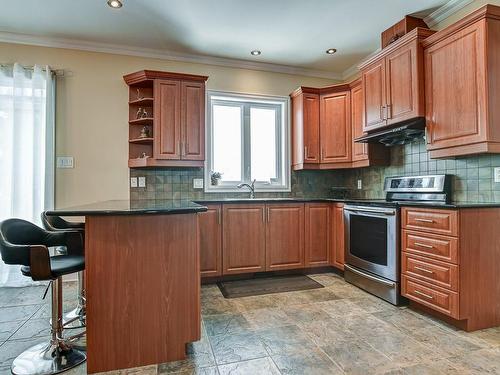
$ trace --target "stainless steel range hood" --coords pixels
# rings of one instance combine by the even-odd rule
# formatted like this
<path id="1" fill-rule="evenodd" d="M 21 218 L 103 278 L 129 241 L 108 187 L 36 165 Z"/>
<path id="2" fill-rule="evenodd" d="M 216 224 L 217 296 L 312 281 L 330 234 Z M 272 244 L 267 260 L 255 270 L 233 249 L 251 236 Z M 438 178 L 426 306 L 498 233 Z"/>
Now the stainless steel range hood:
<path id="1" fill-rule="evenodd" d="M 373 132 L 353 140 L 358 143 L 381 143 L 387 146 L 401 145 L 412 142 L 419 138 L 423 138 L 425 131 L 425 126 L 426 122 L 424 117 L 419 117 L 398 124 L 394 127 Z"/>

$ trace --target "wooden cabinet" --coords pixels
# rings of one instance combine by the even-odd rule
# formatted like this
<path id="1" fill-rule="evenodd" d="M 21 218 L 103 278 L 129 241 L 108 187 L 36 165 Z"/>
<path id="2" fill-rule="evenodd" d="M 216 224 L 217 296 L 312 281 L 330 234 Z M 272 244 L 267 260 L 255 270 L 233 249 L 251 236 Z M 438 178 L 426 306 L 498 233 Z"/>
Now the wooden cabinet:
<path id="1" fill-rule="evenodd" d="M 292 141 L 293 145 L 292 158 L 292 165 L 299 168 L 305 165 L 314 165 L 320 163 L 320 104 L 319 95 L 316 89 L 312 89 L 313 92 L 308 92 L 308 88 L 302 88 L 293 95 L 292 93 Z"/>
<path id="2" fill-rule="evenodd" d="M 198 214 L 200 238 L 200 269 L 202 277 L 221 276 L 222 274 L 222 207 L 218 204 L 207 205 L 208 210 Z"/>
<path id="3" fill-rule="evenodd" d="M 197 81 L 182 81 L 181 119 L 181 144 L 183 147 L 181 156 L 183 160 L 199 160 L 203 161 L 205 157 L 205 83 Z"/>
<path id="4" fill-rule="evenodd" d="M 401 247 L 402 252 L 401 263 L 402 280 L 401 293 L 415 304 L 426 307 L 430 312 L 436 312 L 438 317 L 445 317 L 450 322 L 468 331 L 497 326 L 500 322 L 500 312 L 494 302 L 500 300 L 500 288 L 497 287 L 500 258 L 498 242 L 498 223 L 500 219 L 500 208 L 475 208 L 443 209 L 403 207 L 401 211 L 402 240 Z"/>
<path id="5" fill-rule="evenodd" d="M 333 222 L 331 226 L 332 233 L 332 237 L 331 256 L 333 266 L 342 270 L 344 269 L 345 249 L 344 221 L 343 204 L 337 203 L 332 206 L 333 214 Z"/>
<path id="6" fill-rule="evenodd" d="M 286 204 L 266 204 L 266 271 L 303 268 L 304 266 L 304 204 L 284 203 Z"/>
<path id="7" fill-rule="evenodd" d="M 144 70 L 123 76 L 129 88 L 129 167 L 200 167 L 204 166 L 205 150 L 205 82 L 209 77 L 166 72 Z M 143 128 L 147 130 L 148 136 L 142 136 Z"/>
<path id="8" fill-rule="evenodd" d="M 327 266 L 330 264 L 331 232 L 331 204 L 327 203 L 305 203 L 305 266 L 308 267 Z"/>
<path id="9" fill-rule="evenodd" d="M 500 46 L 500 7 L 487 5 L 454 24 L 434 34 L 424 42 L 427 134 L 427 147 L 432 158 L 441 158 L 489 152 L 500 152 L 500 111 L 498 105 L 500 86 L 500 67 L 498 53 Z"/>
<path id="10" fill-rule="evenodd" d="M 425 116 L 424 103 L 423 50 L 421 43 L 425 38 L 435 33 L 429 29 L 416 28 L 385 48 L 377 55 L 360 65 L 363 92 L 364 114 L 364 122 L 363 131 L 368 132 L 414 118 Z"/>
<path id="11" fill-rule="evenodd" d="M 256 272 L 265 271 L 266 265 L 265 247 L 266 239 L 266 229 L 265 204 L 223 204 L 223 274 L 235 274 L 249 272 Z"/>
<path id="12" fill-rule="evenodd" d="M 181 160 L 181 82 L 177 80 L 157 80 L 155 83 L 154 92 L 157 99 L 155 103 L 155 111 L 154 116 L 157 120 L 154 127 L 154 133 L 155 137 L 153 150 L 155 159 L 162 159 Z"/>
<path id="13" fill-rule="evenodd" d="M 338 92 L 335 89 L 333 92 L 320 94 L 320 143 L 321 147 L 320 156 L 320 162 L 330 164 L 339 163 L 348 163 L 351 159 L 351 121 L 350 98 L 350 90 Z"/>
<path id="14" fill-rule="evenodd" d="M 363 128 L 363 91 L 361 83 L 361 78 L 351 83 L 351 114 L 352 136 L 352 161 L 351 166 L 355 168 L 360 167 L 388 165 L 390 160 L 390 149 L 381 144 L 376 144 L 358 143 L 354 140 L 364 135 Z"/>

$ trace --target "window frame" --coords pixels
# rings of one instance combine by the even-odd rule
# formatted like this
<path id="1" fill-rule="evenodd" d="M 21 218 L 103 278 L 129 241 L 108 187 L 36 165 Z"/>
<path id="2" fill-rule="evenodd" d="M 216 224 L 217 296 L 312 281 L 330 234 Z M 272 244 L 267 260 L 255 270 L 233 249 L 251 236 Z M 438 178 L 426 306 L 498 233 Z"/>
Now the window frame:
<path id="1" fill-rule="evenodd" d="M 245 142 L 245 139 L 250 139 L 250 108 L 278 109 L 276 113 L 276 140 L 280 139 L 280 142 L 276 142 L 276 169 L 279 180 L 275 183 L 256 181 L 255 186 L 255 192 L 291 192 L 290 180 L 291 176 L 290 165 L 290 98 L 282 96 L 256 95 L 214 90 L 207 90 L 206 152 L 204 177 L 205 181 L 204 191 L 208 193 L 220 193 L 243 192 L 235 186 L 240 183 L 250 183 L 251 147 L 250 141 Z M 241 116 L 241 142 L 242 156 L 241 161 L 242 181 L 225 181 L 215 186 L 211 185 L 211 177 L 210 173 L 213 167 L 214 156 L 213 121 L 212 105 L 234 103 L 242 109 Z"/>

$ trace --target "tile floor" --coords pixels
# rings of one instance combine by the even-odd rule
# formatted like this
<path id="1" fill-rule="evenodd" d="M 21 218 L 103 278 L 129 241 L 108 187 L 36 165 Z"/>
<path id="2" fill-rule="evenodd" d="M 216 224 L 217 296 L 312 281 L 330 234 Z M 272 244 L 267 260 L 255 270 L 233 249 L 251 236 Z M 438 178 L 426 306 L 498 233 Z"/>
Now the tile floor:
<path id="1" fill-rule="evenodd" d="M 120 375 L 131 374 L 203 374 L 207 375 L 246 374 L 424 374 L 500 374 L 500 327 L 471 333 L 461 331 L 407 308 L 397 308 L 348 284 L 336 274 L 328 273 L 310 276 L 324 285 L 322 289 L 234 299 L 225 299 L 215 285 L 202 286 L 203 333 L 201 340 L 190 345 L 188 360 L 116 372 Z M 17 289 L 0 288 L 0 374 L 8 374 L 11 361 L 22 350 L 48 337 L 47 307 L 41 299 L 43 286 Z M 75 289 L 71 284 L 64 303 L 68 307 L 74 305 Z M 85 374 L 85 365 L 66 373 L 70 375 Z"/>

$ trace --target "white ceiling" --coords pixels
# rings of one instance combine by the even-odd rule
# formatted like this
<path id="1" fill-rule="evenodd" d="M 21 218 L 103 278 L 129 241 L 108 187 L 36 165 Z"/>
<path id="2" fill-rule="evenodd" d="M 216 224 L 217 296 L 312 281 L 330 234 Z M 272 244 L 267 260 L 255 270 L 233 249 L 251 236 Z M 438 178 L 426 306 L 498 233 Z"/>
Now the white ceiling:
<path id="1" fill-rule="evenodd" d="M 338 76 L 380 47 L 380 32 L 407 15 L 417 13 L 425 16 L 442 5 L 448 0 L 228 0 L 123 0 L 124 7 L 116 11 L 108 7 L 105 0 L 24 0 L 20 1 L 3 1 L 0 14 L 0 32 L 25 34 L 54 39 L 72 40 L 76 43 L 87 42 L 111 44 L 130 49 L 136 48 L 194 56 L 208 56 L 277 64 L 293 68 L 324 72 L 326 76 Z M 337 48 L 338 52 L 332 56 L 326 55 L 325 50 L 330 47 Z M 262 55 L 257 57 L 250 56 L 249 52 L 254 49 L 262 50 Z"/>

